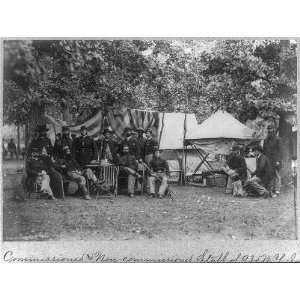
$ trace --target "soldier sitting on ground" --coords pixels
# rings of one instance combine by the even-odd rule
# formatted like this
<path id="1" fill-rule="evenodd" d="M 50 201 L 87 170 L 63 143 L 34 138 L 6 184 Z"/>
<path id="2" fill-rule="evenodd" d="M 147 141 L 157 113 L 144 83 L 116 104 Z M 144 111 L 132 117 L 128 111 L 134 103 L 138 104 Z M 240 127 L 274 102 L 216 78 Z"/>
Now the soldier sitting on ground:
<path id="1" fill-rule="evenodd" d="M 230 153 L 227 158 L 225 167 L 223 167 L 223 170 L 228 176 L 227 184 L 225 193 L 229 194 L 233 194 L 235 196 L 243 196 L 244 194 L 243 188 L 242 185 L 245 181 L 247 178 L 247 169 L 246 162 L 244 158 L 240 153 L 240 147 L 237 145 L 233 145 Z"/>
<path id="2" fill-rule="evenodd" d="M 246 192 L 250 195 L 257 196 L 261 196 L 266 198 L 271 195 L 270 191 L 271 186 L 270 186 L 273 174 L 272 166 L 267 156 L 263 154 L 263 150 L 260 145 L 256 145 L 253 150 L 257 158 L 256 169 L 251 175 L 252 177 L 251 179 L 247 180 L 244 187 Z"/>

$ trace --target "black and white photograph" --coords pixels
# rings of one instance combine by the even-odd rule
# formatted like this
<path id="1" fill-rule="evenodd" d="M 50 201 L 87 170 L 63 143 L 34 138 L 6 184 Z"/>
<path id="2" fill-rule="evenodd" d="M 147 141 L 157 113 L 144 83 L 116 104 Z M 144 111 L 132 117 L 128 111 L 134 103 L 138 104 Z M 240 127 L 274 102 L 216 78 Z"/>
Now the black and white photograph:
<path id="1" fill-rule="evenodd" d="M 95 38 L 91 39 L 57 38 L 11 39 L 2 39 L 3 73 L 2 179 L 3 242 L 38 242 L 46 247 L 48 242 L 67 243 L 74 246 L 79 242 L 105 242 L 130 243 L 132 248 L 142 244 L 165 242 L 172 247 L 178 242 L 188 245 L 194 242 L 209 243 L 218 249 L 218 240 L 232 243 L 248 241 L 294 241 L 299 239 L 297 205 L 297 49 L 297 40 L 288 38 L 156 38 Z M 237 257 L 224 252 L 219 258 L 220 263 L 236 258 L 236 262 L 278 261 L 277 256 Z M 84 252 L 82 260 L 105 260 L 109 254 Z M 202 251 L 186 261 L 201 262 L 217 259 Z M 126 257 L 121 257 L 110 262 L 143 262 L 143 258 Z M 4 253 L 4 261 L 18 260 L 11 250 Z M 297 257 L 288 255 L 281 260 L 295 261 Z M 174 262 L 172 257 L 165 262 Z"/>

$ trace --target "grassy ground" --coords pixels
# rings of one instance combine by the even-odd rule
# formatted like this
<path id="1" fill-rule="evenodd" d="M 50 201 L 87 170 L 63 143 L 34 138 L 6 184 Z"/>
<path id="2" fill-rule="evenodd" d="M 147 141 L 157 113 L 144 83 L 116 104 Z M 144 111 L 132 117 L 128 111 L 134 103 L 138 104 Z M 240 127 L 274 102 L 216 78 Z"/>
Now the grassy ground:
<path id="1" fill-rule="evenodd" d="M 215 189 L 200 190 L 196 188 L 182 187 L 176 187 L 177 196 L 174 202 L 169 199 L 158 200 L 139 196 L 133 199 L 121 195 L 112 201 L 105 199 L 86 201 L 76 198 L 67 198 L 63 201 L 30 200 L 25 202 L 19 203 L 7 199 L 4 203 L 4 239 L 6 240 L 91 239 L 109 240 L 116 239 L 140 239 L 147 238 L 170 239 L 178 239 L 188 236 L 195 240 L 206 234 L 218 235 L 222 238 L 243 239 L 286 239 L 293 238 L 293 213 L 292 198 L 286 194 L 279 198 L 273 199 L 254 199 L 248 198 L 240 199 L 224 196 L 222 191 Z"/>
<path id="2" fill-rule="evenodd" d="M 4 240 L 14 241 L 19 240 L 103 240 L 158 239 L 178 240 L 183 239 L 202 239 L 210 236 L 225 239 L 294 239 L 294 224 L 293 193 L 292 189 L 285 189 L 279 198 L 260 199 L 256 198 L 236 198 L 224 194 L 224 188 L 204 188 L 181 186 L 171 186 L 176 193 L 175 202 L 168 198 L 162 200 L 149 198 L 145 196 L 137 196 L 133 199 L 125 196 L 109 199 L 103 199 L 87 201 L 79 198 L 68 197 L 64 200 L 53 201 L 47 200 L 28 200 L 24 202 L 14 201 L 12 190 L 9 187 L 9 180 L 4 180 L 4 190 L 3 215 L 4 219 L 3 234 Z"/>

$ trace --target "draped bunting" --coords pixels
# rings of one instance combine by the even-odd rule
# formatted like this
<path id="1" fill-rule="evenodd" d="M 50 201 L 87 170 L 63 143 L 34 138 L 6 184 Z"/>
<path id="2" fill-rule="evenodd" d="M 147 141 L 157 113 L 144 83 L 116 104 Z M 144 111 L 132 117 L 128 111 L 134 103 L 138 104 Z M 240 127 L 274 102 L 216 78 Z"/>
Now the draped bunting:
<path id="1" fill-rule="evenodd" d="M 69 126 L 71 134 L 75 134 L 76 136 L 80 134 L 80 129 L 83 125 L 87 127 L 88 135 L 94 138 L 98 136 L 101 133 L 103 133 L 104 128 L 109 127 L 114 130 L 119 137 L 121 137 L 126 127 L 133 129 L 141 128 L 145 130 L 151 128 L 153 132 L 154 136 L 158 137 L 159 123 L 159 112 L 148 111 L 129 109 L 123 109 L 118 111 L 109 111 L 106 117 L 103 113 L 104 112 L 100 111 L 90 119 L 83 123 L 73 126 Z M 54 133 L 61 132 L 62 127 L 67 125 L 64 121 L 55 119 L 47 114 L 47 121 Z"/>

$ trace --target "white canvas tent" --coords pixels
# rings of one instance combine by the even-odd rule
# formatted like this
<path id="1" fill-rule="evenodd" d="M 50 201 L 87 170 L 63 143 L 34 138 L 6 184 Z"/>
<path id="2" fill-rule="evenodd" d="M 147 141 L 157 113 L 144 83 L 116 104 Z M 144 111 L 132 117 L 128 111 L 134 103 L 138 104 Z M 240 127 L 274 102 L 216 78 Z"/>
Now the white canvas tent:
<path id="1" fill-rule="evenodd" d="M 208 163 L 202 165 L 198 171 L 201 172 L 207 168 L 218 169 L 223 165 L 221 158 L 228 154 L 233 143 L 242 145 L 250 141 L 253 136 L 253 130 L 249 128 L 237 120 L 230 114 L 224 111 L 217 111 L 202 123 L 196 126 L 191 130 L 187 130 L 185 139 L 186 149 L 192 148 L 197 149 L 208 162 Z M 199 158 L 198 163 L 199 165 Z"/>
<path id="2" fill-rule="evenodd" d="M 162 150 L 162 158 L 169 160 L 179 160 L 182 165 L 182 169 L 186 164 L 186 172 L 191 173 L 195 168 L 199 162 L 197 151 L 193 149 L 186 149 L 184 154 L 184 143 L 186 132 L 193 131 L 199 126 L 197 122 L 196 118 L 194 114 L 177 113 L 164 113 L 160 118 L 160 131 L 161 131 L 159 148 Z M 187 163 L 183 162 L 186 156 Z"/>
<path id="3" fill-rule="evenodd" d="M 208 163 L 202 164 L 197 173 L 211 169 L 216 169 L 220 168 L 220 160 L 216 159 L 220 154 L 220 158 L 228 153 L 233 143 L 244 144 L 252 139 L 253 130 L 249 128 L 237 120 L 230 114 L 224 111 L 217 111 L 199 125 L 194 114 L 174 113 L 165 113 L 160 118 L 160 149 L 163 150 L 162 155 L 165 159 L 177 159 L 181 160 L 184 169 L 187 176 L 192 174 L 199 164 L 199 155 L 205 156 Z"/>

